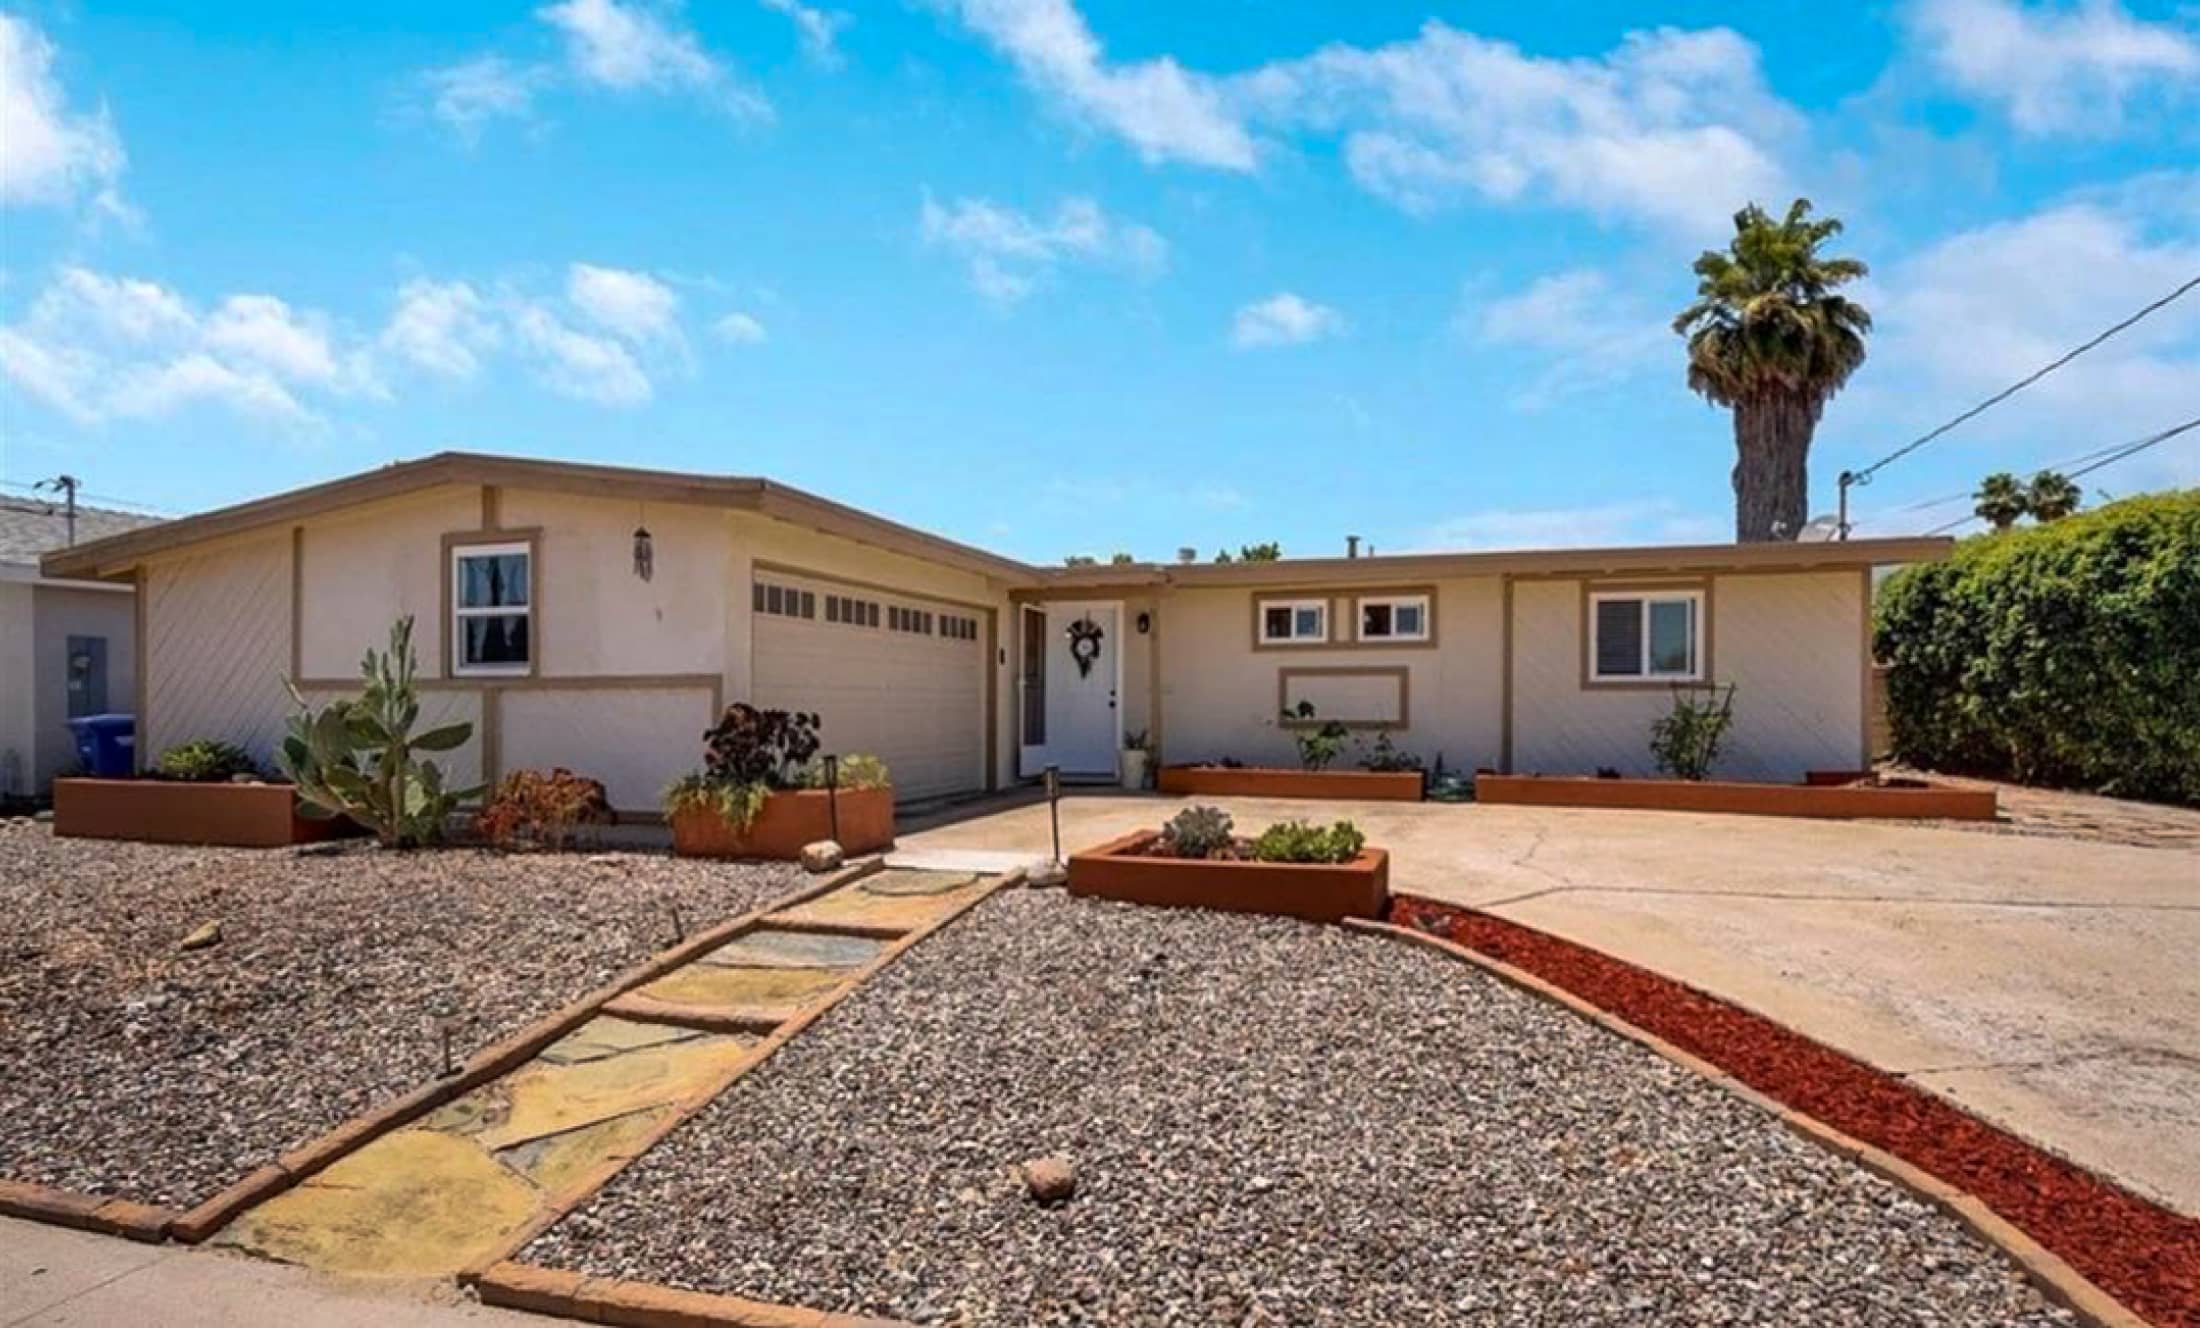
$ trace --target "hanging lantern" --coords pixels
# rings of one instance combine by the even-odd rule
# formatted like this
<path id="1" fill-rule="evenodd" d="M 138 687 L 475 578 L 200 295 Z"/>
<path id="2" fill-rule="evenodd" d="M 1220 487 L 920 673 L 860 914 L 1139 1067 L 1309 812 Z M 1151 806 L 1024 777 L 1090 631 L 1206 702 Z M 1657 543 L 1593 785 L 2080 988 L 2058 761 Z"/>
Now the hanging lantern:
<path id="1" fill-rule="evenodd" d="M 653 540 L 650 531 L 644 526 L 638 526 L 633 535 L 633 569 L 636 576 L 645 582 L 652 581 L 654 569 Z"/>

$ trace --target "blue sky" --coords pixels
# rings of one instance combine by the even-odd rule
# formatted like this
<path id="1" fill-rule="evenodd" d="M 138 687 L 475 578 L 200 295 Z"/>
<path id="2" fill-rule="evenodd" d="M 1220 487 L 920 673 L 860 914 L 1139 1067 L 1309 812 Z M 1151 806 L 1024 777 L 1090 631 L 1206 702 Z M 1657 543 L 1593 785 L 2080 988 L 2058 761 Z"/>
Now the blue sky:
<path id="1" fill-rule="evenodd" d="M 67 470 L 91 492 L 183 513 L 450 447 L 767 476 L 1033 560 L 1279 539 L 1291 554 L 1333 553 L 1352 532 L 1387 550 L 1723 538 L 1731 528 L 1729 417 L 1690 396 L 1670 319 L 1692 290 L 1688 264 L 1742 203 L 1806 195 L 1850 225 L 1841 247 L 1874 266 L 1861 296 L 1880 319 L 1869 363 L 1829 408 L 1813 454 L 1813 508 L 1830 509 L 1835 474 L 1884 453 L 2200 271 L 2200 14 L 2188 6 L 1911 0 L 1828 12 L 1781 5 L 1143 5 L 1124 0 L 930 0 L 838 7 L 792 0 L 481 5 L 36 4 L 4 11 L 0 55 L 0 493 Z M 1898 510 L 2200 414 L 2200 293 L 1887 472 L 1856 500 L 1864 534 L 1922 529 L 1961 516 L 1965 505 Z M 2200 480 L 2198 435 L 2087 479 L 2115 493 Z"/>

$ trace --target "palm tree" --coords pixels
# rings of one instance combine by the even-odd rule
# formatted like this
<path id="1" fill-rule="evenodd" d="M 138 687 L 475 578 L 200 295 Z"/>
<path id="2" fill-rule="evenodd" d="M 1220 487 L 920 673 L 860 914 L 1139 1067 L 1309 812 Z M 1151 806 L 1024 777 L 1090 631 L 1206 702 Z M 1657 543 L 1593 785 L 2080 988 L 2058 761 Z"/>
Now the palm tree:
<path id="1" fill-rule="evenodd" d="M 1863 362 L 1871 318 L 1867 311 L 1835 290 L 1868 272 L 1861 260 L 1820 256 L 1818 247 L 1843 230 L 1836 218 L 1812 219 L 1810 201 L 1797 198 L 1780 220 L 1753 203 L 1734 216 L 1735 236 L 1727 251 L 1707 250 L 1695 261 L 1698 299 L 1675 318 L 1674 330 L 1688 339 L 1688 385 L 1711 403 L 1732 408 L 1737 459 L 1732 478 L 1737 507 L 1736 538 L 1742 542 L 1796 538 L 1808 514 L 1808 451 L 1825 403 Z"/>
<path id="2" fill-rule="evenodd" d="M 1991 525 L 1996 532 L 2008 530 L 2031 508 L 2027 489 L 2009 472 L 1998 472 L 1985 477 L 1975 495 L 1974 514 Z"/>
<path id="3" fill-rule="evenodd" d="M 2082 493 L 2072 480 L 2056 471 L 2042 470 L 2031 479 L 2026 495 L 2027 508 L 2036 521 L 2043 523 L 2059 520 L 2077 511 L 2082 502 Z"/>

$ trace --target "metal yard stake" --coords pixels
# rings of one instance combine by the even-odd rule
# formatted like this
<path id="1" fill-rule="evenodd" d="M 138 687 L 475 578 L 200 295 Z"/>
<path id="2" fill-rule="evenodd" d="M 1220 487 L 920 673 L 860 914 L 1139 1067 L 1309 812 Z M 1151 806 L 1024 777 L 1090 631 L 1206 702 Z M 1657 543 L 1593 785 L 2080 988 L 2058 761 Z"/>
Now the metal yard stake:
<path id="1" fill-rule="evenodd" d="M 830 837 L 835 844 L 840 843 L 837 809 L 837 787 L 839 768 L 839 757 L 834 754 L 826 754 L 823 758 L 823 769 L 828 797 Z"/>
<path id="2" fill-rule="evenodd" d="M 1050 764 L 1044 768 L 1044 789 L 1049 802 L 1052 845 L 1052 863 L 1058 866 L 1062 863 L 1059 815 L 1060 783 L 1060 769 L 1058 765 Z"/>

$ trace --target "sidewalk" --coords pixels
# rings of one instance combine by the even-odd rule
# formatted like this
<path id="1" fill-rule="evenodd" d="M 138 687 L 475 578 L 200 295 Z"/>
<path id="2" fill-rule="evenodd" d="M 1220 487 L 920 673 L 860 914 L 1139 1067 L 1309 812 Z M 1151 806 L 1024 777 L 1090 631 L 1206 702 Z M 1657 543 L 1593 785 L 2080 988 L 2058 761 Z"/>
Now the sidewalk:
<path id="1" fill-rule="evenodd" d="M 457 1328 L 538 1328 L 548 1321 L 535 1316 L 485 1308 L 466 1300 L 450 1283 L 340 1281 L 295 1268 L 207 1250 L 174 1245 L 155 1246 L 0 1217 L 0 1328 L 139 1328 L 156 1323 L 164 1328 Z"/>

